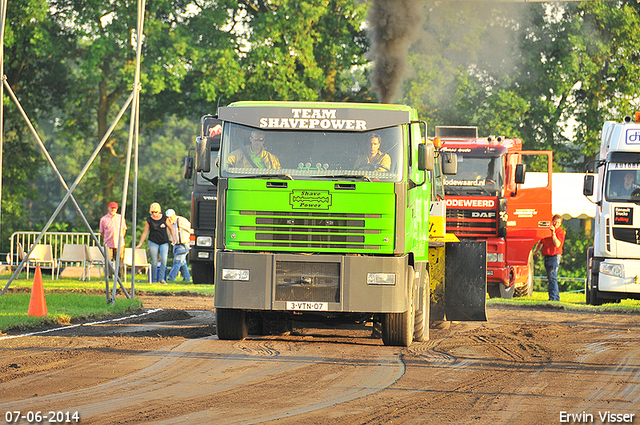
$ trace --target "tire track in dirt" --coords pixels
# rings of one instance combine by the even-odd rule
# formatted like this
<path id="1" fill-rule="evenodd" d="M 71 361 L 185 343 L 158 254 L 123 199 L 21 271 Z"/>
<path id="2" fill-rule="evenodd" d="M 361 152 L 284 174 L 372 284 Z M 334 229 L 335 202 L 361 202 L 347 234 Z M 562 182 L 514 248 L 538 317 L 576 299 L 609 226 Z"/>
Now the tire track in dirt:
<path id="1" fill-rule="evenodd" d="M 589 364 L 593 370 L 592 376 L 598 379 L 593 379 L 585 387 L 589 392 L 585 397 L 587 401 L 583 410 L 592 413 L 597 419 L 596 412 L 608 411 L 618 414 L 638 414 L 637 408 L 640 404 L 640 347 L 632 350 L 627 349 L 628 345 L 636 342 L 636 336 L 624 331 L 609 332 L 605 340 L 590 344 L 585 348 L 584 353 L 581 357 L 582 361 Z M 611 363 L 613 359 L 618 363 Z"/>
<path id="2" fill-rule="evenodd" d="M 370 355 L 367 350 L 355 345 L 340 347 L 332 357 L 327 357 L 327 348 L 320 345 L 294 344 L 276 341 L 250 340 L 234 343 L 212 337 L 187 341 L 171 351 L 156 351 L 147 354 L 158 358 L 155 364 L 128 376 L 84 389 L 0 404 L 0 410 L 78 410 L 84 424 L 123 424 L 154 420 L 160 423 L 207 423 L 215 416 L 215 422 L 223 424 L 260 422 L 312 411 L 374 393 L 391 385 L 403 375 L 405 368 L 399 357 L 393 354 Z M 167 411 L 167 399 L 171 400 L 171 412 Z M 247 410 L 237 407 L 246 404 Z"/>
<path id="3" fill-rule="evenodd" d="M 406 349 L 403 358 L 407 366 L 407 374 L 388 389 L 376 395 L 376 400 L 368 400 L 368 404 L 377 404 L 374 412 L 362 413 L 367 408 L 356 402 L 341 406 L 342 411 L 354 411 L 359 413 L 342 415 L 339 421 L 332 421 L 330 412 L 321 412 L 325 416 L 316 417 L 317 423 L 382 424 L 401 422 L 416 423 L 451 423 L 474 419 L 468 415 L 472 411 L 485 411 L 503 403 L 501 397 L 504 393 L 510 398 L 519 394 L 513 390 L 514 376 L 520 376 L 514 381 L 522 382 L 537 374 L 549 361 L 543 347 L 531 342 L 528 330 L 516 326 L 505 329 L 480 328 L 465 332 L 453 332 L 446 338 L 417 343 Z M 308 415 L 277 422 L 280 424 L 302 423 L 313 420 Z M 499 421 L 493 423 L 507 423 L 514 412 L 510 410 L 498 414 Z M 412 379 L 412 375 L 429 378 L 420 380 Z M 415 373 L 416 369 L 424 369 L 419 373 Z M 529 387 L 534 389 L 536 384 Z"/>

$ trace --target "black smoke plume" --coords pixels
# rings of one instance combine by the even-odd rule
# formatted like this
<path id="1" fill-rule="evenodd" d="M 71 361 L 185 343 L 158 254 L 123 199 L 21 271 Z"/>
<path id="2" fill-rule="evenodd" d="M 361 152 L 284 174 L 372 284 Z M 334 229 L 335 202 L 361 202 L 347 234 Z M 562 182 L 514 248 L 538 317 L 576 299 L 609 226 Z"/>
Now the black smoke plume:
<path id="1" fill-rule="evenodd" d="M 374 63 L 374 69 L 372 75 L 372 83 L 373 89 L 377 94 L 380 102 L 385 103 L 392 102 L 402 81 L 407 59 L 407 52 L 415 34 L 423 20 L 420 0 L 374 0 L 367 19 L 371 44 L 371 52 Z"/>

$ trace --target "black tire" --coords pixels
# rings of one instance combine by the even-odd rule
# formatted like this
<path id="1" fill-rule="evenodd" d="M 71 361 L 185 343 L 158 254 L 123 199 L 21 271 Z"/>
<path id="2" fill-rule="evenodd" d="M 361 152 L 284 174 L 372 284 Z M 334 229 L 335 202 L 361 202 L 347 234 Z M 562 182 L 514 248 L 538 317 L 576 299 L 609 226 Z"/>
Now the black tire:
<path id="1" fill-rule="evenodd" d="M 245 339 L 248 333 L 246 315 L 244 310 L 220 308 L 216 308 L 216 327 L 218 338 L 222 340 L 240 340 Z"/>
<path id="2" fill-rule="evenodd" d="M 599 306 L 605 303 L 605 300 L 599 297 L 599 292 L 597 288 L 594 288 L 589 291 L 591 292 L 590 297 L 591 305 L 595 306 Z"/>
<path id="3" fill-rule="evenodd" d="M 415 309 L 414 322 L 414 328 L 413 341 L 420 342 L 427 341 L 429 338 L 429 327 L 430 305 L 430 280 L 428 270 L 425 273 L 425 278 L 423 284 L 418 289 L 418 294 L 421 296 L 414 298 L 417 305 L 420 301 L 422 302 L 420 310 Z M 413 267 L 409 269 L 413 272 Z"/>
<path id="4" fill-rule="evenodd" d="M 516 288 L 515 293 L 515 297 L 531 297 L 533 292 L 534 268 L 534 263 L 533 252 L 530 252 L 528 262 L 528 271 L 529 269 L 526 285 Z"/>
<path id="5" fill-rule="evenodd" d="M 593 293 L 591 288 L 592 284 L 591 282 L 592 278 L 591 274 L 591 270 L 587 270 L 587 277 L 585 283 L 585 300 L 587 305 L 594 305 Z"/>
<path id="6" fill-rule="evenodd" d="M 269 334 L 265 329 L 264 321 L 260 313 L 252 313 L 247 316 L 247 329 L 249 335 L 256 335 L 261 336 Z"/>
<path id="7" fill-rule="evenodd" d="M 409 309 L 401 313 L 386 313 L 382 315 L 382 338 L 384 345 L 391 346 L 403 346 L 407 347 L 413 342 L 414 326 L 414 304 L 413 300 L 414 296 L 413 285 L 413 272 L 407 278 L 407 284 L 410 289 L 409 294 L 410 298 L 409 303 Z M 409 271 L 413 271 L 412 266 Z"/>
<path id="8" fill-rule="evenodd" d="M 490 298 L 499 298 L 500 296 L 500 291 L 499 286 L 504 286 L 500 283 L 496 284 L 487 284 L 487 292 Z"/>
<path id="9" fill-rule="evenodd" d="M 585 288 L 587 304 L 595 306 L 601 306 L 606 301 L 599 297 L 598 283 L 599 263 L 594 261 L 592 268 L 588 274 L 586 288 Z"/>
<path id="10" fill-rule="evenodd" d="M 264 319 L 265 334 L 268 335 L 281 336 L 285 336 L 290 334 L 292 330 L 292 323 L 286 320 L 268 320 Z"/>
<path id="11" fill-rule="evenodd" d="M 449 321 L 443 320 L 439 320 L 441 321 L 435 321 L 431 322 L 430 327 L 432 329 L 436 329 L 445 330 L 450 328 L 451 322 Z"/>
<path id="12" fill-rule="evenodd" d="M 515 291 L 514 285 L 509 287 L 501 283 L 500 285 L 499 283 L 500 293 L 500 297 L 504 299 L 512 299 L 514 295 Z"/>
<path id="13" fill-rule="evenodd" d="M 604 300 L 598 296 L 598 290 L 594 288 L 595 289 L 591 289 L 590 293 L 591 292 L 590 296 L 591 300 L 591 305 L 600 305 L 604 304 Z"/>
<path id="14" fill-rule="evenodd" d="M 403 346 L 407 347 L 411 344 L 413 337 L 413 311 L 406 311 L 402 313 L 387 313 L 383 314 L 382 331 L 382 339 L 385 346 Z"/>

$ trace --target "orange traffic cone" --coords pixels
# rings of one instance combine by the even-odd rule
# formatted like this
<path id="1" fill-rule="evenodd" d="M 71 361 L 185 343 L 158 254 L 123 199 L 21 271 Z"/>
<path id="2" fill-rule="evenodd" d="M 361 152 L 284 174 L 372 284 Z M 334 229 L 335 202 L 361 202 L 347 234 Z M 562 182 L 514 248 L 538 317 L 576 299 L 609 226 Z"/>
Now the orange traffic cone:
<path id="1" fill-rule="evenodd" d="M 46 301 L 44 293 L 42 277 L 40 267 L 38 264 L 35 271 L 34 283 L 32 289 L 30 302 L 28 312 L 28 316 L 42 317 L 47 316 L 47 310 Z"/>

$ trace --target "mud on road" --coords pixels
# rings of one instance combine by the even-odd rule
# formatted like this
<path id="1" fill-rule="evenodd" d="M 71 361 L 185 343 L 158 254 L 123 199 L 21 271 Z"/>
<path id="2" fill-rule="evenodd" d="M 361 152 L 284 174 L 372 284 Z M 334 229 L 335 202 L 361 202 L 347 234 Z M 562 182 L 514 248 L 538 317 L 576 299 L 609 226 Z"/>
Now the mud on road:
<path id="1" fill-rule="evenodd" d="M 504 424 L 612 423 L 627 420 L 640 424 L 640 316 L 632 314 L 592 313 L 547 309 L 488 307 L 488 323 L 453 323 L 449 329 L 431 329 L 431 340 L 407 348 L 383 346 L 380 339 L 371 337 L 371 329 L 344 327 L 338 329 L 297 327 L 290 336 L 251 337 L 243 341 L 219 341 L 215 335 L 215 320 L 210 299 L 199 297 L 141 297 L 148 313 L 135 318 L 68 328 L 36 335 L 0 338 L 0 412 L 4 421 L 6 412 L 52 412 L 78 412 L 81 424 L 188 423 L 245 424 L 249 423 L 308 424 L 439 424 L 443 423 Z"/>

